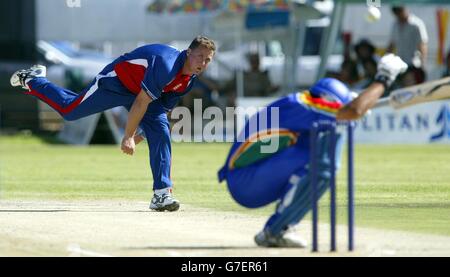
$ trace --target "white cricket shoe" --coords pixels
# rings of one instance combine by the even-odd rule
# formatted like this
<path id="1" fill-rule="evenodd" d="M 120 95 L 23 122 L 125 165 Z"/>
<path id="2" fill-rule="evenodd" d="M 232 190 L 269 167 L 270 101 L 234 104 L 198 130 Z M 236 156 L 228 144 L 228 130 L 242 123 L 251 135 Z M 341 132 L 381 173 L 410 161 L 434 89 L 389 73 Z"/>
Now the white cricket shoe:
<path id="1" fill-rule="evenodd" d="M 274 235 L 270 234 L 267 230 L 263 230 L 257 234 L 254 238 L 255 242 L 258 246 L 265 247 L 273 247 L 296 248 L 303 248 L 307 247 L 307 242 L 298 235 L 293 228 L 289 228 L 286 232 L 278 235 Z"/>
<path id="2" fill-rule="evenodd" d="M 20 86 L 24 89 L 29 90 L 27 83 L 28 82 L 32 79 L 38 77 L 46 77 L 46 67 L 42 65 L 35 65 L 31 67 L 32 68 L 17 71 L 11 76 L 10 81 L 10 82 L 13 87 L 17 87 Z"/>
<path id="3" fill-rule="evenodd" d="M 156 190 L 155 189 L 154 194 L 149 207 L 151 210 L 160 211 L 176 211 L 179 209 L 180 205 L 179 201 L 175 199 L 172 195 L 171 190 L 171 188 L 166 188 L 164 189 Z"/>

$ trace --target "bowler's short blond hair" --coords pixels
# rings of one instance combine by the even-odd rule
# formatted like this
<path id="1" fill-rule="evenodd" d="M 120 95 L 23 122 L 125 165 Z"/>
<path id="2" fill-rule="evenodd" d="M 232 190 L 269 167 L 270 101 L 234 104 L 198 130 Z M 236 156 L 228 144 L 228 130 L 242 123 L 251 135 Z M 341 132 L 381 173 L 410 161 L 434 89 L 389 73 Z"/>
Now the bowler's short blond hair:
<path id="1" fill-rule="evenodd" d="M 214 41 L 204 36 L 197 36 L 191 43 L 188 48 L 192 50 L 202 46 L 210 50 L 215 52 L 216 51 L 216 47 Z"/>

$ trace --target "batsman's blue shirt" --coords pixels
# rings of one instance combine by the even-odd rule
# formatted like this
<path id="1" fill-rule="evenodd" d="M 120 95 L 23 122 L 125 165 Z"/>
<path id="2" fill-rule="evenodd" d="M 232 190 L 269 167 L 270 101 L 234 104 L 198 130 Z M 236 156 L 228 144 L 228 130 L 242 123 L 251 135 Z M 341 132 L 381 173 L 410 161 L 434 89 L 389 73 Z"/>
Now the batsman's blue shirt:
<path id="1" fill-rule="evenodd" d="M 282 151 L 292 146 L 296 145 L 304 149 L 309 149 L 309 133 L 313 123 L 320 120 L 334 121 L 336 113 L 343 105 L 337 102 L 330 102 L 324 99 L 312 97 L 308 91 L 294 93 L 280 99 L 272 103 L 252 117 L 246 124 L 240 135 L 236 138 L 227 157 L 225 165 L 221 168 L 218 174 L 219 181 L 223 181 L 226 177 L 229 171 L 237 168 L 241 168 L 258 163 L 269 158 L 273 155 Z M 264 153 L 261 150 L 263 146 L 267 147 L 273 142 L 273 138 L 278 140 L 278 146 L 275 151 L 268 153 Z M 251 125 L 253 124 L 257 118 L 260 123 Z M 266 124 L 260 124 L 261 120 L 266 121 Z M 272 114 L 278 112 L 278 117 Z"/>

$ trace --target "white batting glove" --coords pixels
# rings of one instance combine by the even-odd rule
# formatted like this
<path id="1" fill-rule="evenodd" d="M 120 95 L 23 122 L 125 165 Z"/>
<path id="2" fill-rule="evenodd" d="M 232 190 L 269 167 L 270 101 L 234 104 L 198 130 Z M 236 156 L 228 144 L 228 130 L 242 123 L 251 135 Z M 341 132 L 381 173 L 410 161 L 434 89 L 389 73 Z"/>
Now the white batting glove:
<path id="1" fill-rule="evenodd" d="M 377 73 L 375 77 L 375 81 L 380 82 L 384 84 L 386 88 L 390 87 L 397 77 L 400 74 L 406 71 L 408 67 L 406 63 L 399 57 L 393 54 L 387 54 L 382 57 L 379 62 L 377 69 Z"/>

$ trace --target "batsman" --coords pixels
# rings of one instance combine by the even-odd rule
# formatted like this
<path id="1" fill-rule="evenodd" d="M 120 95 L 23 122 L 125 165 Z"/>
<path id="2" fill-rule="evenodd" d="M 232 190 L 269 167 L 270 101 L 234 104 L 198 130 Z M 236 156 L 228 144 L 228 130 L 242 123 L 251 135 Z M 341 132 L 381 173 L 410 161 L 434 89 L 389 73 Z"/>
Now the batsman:
<path id="1" fill-rule="evenodd" d="M 310 160 L 310 140 L 309 133 L 313 123 L 321 120 L 332 121 L 347 121 L 361 118 L 377 101 L 394 81 L 398 75 L 407 69 L 407 65 L 398 57 L 389 53 L 380 60 L 375 80 L 369 87 L 355 98 L 350 90 L 341 82 L 332 78 L 321 79 L 307 91 L 290 94 L 272 103 L 248 120 L 242 132 L 232 146 L 225 163 L 218 173 L 219 181 L 226 180 L 230 194 L 238 204 L 250 208 L 258 208 L 277 201 L 276 211 L 270 216 L 263 229 L 254 238 L 257 245 L 264 247 L 307 247 L 306 241 L 295 232 L 293 227 L 304 217 L 311 208 L 310 183 L 308 168 Z M 331 164 L 327 149 L 330 142 L 330 137 L 324 136 L 317 142 L 319 159 L 318 173 L 319 195 L 323 195 L 329 186 L 330 178 L 329 171 Z M 270 153 L 261 150 L 270 140 L 278 140 L 278 149 Z M 335 152 L 336 164 L 338 169 L 342 146 L 342 136 L 338 136 Z M 255 118 L 268 120 L 268 124 L 258 124 L 256 129 L 250 125 Z M 271 115 L 277 110 L 277 118 Z M 273 118 L 277 120 L 276 124 L 269 119 Z"/>
<path id="2" fill-rule="evenodd" d="M 150 157 L 150 165 L 153 176 L 153 187 L 154 193 L 150 205 L 150 209 L 158 211 L 175 211 L 179 209 L 180 203 L 172 195 L 172 182 L 170 177 L 171 161 L 171 146 L 169 125 L 167 114 L 178 103 L 179 99 L 190 91 L 197 76 L 205 70 L 213 58 L 216 49 L 213 40 L 203 36 L 198 36 L 191 43 L 187 50 L 180 51 L 170 46 L 161 44 L 153 44 L 145 45 L 121 56 L 108 65 L 99 73 L 88 87 L 78 93 L 59 87 L 50 82 L 46 78 L 46 68 L 40 64 L 25 70 L 16 71 L 11 78 L 11 85 L 21 87 L 26 90 L 25 94 L 33 96 L 46 103 L 59 113 L 66 120 L 74 120 L 118 106 L 124 106 L 129 112 L 124 137 L 121 144 L 122 151 L 126 154 L 134 155 L 136 145 L 146 137 L 148 142 Z M 144 131 L 143 135 L 137 134 L 138 125 Z"/>

